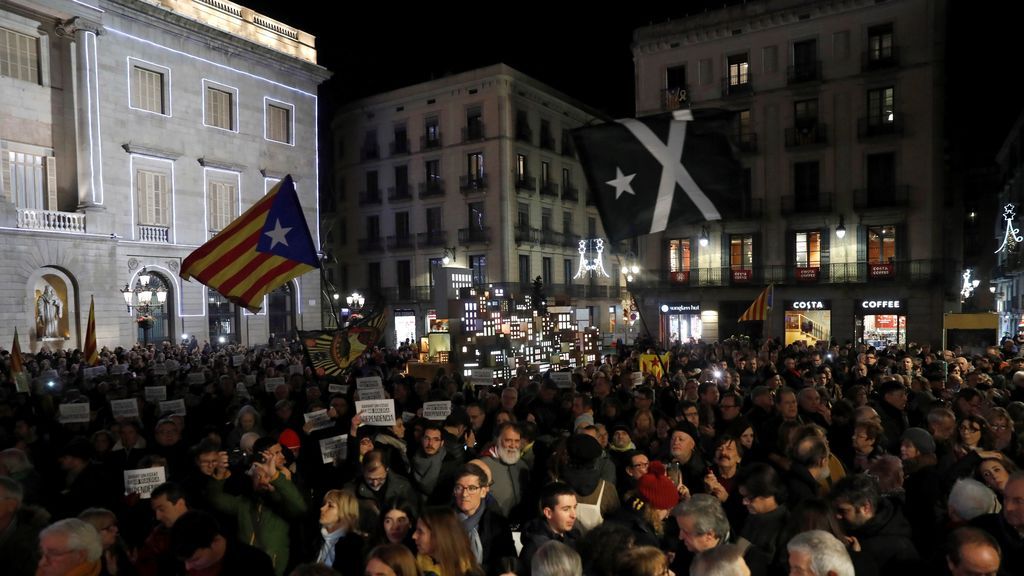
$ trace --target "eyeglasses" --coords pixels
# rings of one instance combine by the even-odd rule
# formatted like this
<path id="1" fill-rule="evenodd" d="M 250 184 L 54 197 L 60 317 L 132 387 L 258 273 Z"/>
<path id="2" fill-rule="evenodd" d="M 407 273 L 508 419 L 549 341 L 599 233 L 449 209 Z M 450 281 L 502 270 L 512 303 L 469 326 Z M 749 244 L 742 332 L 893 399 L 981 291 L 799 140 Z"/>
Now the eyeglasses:
<path id="1" fill-rule="evenodd" d="M 965 432 L 979 432 L 982 430 L 981 429 L 977 427 L 968 426 L 964 425 L 966 426 L 961 426 L 959 427 L 960 431 Z"/>
<path id="2" fill-rule="evenodd" d="M 989 427 L 994 430 L 1005 430 L 1010 428 L 1011 427 L 1007 424 L 993 424 Z"/>
<path id="3" fill-rule="evenodd" d="M 46 559 L 50 559 L 67 555 L 79 551 L 79 550 L 74 549 L 59 551 L 40 549 L 41 556 Z"/>
<path id="4" fill-rule="evenodd" d="M 641 462 L 639 463 L 635 463 L 631 465 L 634 468 L 645 468 L 643 469 L 649 468 L 650 463 L 648 462 Z"/>
<path id="5" fill-rule="evenodd" d="M 373 485 L 382 484 L 387 481 L 387 476 L 383 476 L 381 477 L 371 478 L 369 477 L 365 478 L 366 483 Z"/>
<path id="6" fill-rule="evenodd" d="M 480 490 L 482 486 L 477 486 L 473 485 L 469 486 L 464 486 L 456 485 L 453 489 L 453 493 L 457 495 L 465 493 L 471 495 L 477 494 Z"/>

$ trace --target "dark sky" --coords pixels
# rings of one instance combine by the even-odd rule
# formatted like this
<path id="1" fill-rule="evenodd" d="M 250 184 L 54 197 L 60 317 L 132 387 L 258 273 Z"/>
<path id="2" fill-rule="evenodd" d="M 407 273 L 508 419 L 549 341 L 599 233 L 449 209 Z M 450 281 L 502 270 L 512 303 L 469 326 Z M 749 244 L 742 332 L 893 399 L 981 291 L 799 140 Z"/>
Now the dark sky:
<path id="1" fill-rule="evenodd" d="M 360 7 L 358 18 L 303 9 L 306 4 L 271 0 L 239 0 L 246 6 L 317 36 L 319 63 L 335 73 L 331 100 L 338 103 L 502 61 L 611 116 L 624 117 L 633 115 L 634 75 L 631 49 L 632 33 L 636 27 L 704 10 L 704 6 L 723 6 L 723 1 L 688 0 L 676 3 L 652 3 L 619 13 L 621 9 L 573 11 L 557 7 L 556 3 L 495 5 L 482 12 L 480 3 L 443 9 L 439 3 L 397 6 L 387 1 Z M 1013 15 L 979 11 L 977 2 L 951 1 L 947 48 L 947 99 L 950 148 L 959 163 L 974 164 L 992 159 L 1014 119 L 1024 107 L 1024 98 L 1015 87 L 1022 72 L 1023 43 L 1015 42 L 1022 30 Z"/>

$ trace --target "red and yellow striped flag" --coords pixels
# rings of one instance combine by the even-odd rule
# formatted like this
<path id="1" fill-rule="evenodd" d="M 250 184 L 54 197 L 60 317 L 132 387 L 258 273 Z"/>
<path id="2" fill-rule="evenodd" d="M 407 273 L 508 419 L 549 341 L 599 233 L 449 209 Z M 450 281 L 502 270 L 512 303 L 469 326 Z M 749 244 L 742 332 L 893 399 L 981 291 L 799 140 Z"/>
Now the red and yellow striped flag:
<path id="1" fill-rule="evenodd" d="M 740 316 L 739 321 L 762 321 L 767 320 L 767 313 L 772 309 L 773 291 L 773 285 L 770 284 L 763 290 L 747 310 Z"/>
<path id="2" fill-rule="evenodd" d="M 263 296 L 288 281 L 321 265 L 290 175 L 288 175 L 265 196 L 221 231 L 217 236 L 197 249 L 185 259 L 179 275 L 186 280 L 194 278 L 203 284 L 214 289 L 229 300 L 255 313 L 261 309 Z"/>
<path id="3" fill-rule="evenodd" d="M 14 338 L 11 353 L 11 369 L 12 377 L 15 383 L 17 392 L 29 393 L 28 380 L 28 375 L 24 370 L 22 357 L 17 328 L 15 326 Z"/>
<path id="4" fill-rule="evenodd" d="M 91 295 L 86 336 L 84 346 L 84 353 L 85 361 L 88 366 L 95 366 L 99 361 L 99 356 L 97 348 L 96 335 L 94 304 L 94 297 Z"/>

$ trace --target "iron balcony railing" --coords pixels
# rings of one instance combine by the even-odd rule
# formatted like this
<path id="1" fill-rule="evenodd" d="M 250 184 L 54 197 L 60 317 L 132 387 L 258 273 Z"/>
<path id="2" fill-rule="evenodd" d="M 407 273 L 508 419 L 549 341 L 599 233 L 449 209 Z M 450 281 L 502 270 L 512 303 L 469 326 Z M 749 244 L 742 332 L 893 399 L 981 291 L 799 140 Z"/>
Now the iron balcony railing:
<path id="1" fill-rule="evenodd" d="M 866 72 L 871 71 L 891 68 L 899 66 L 900 60 L 900 52 L 898 46 L 891 46 L 885 49 L 871 50 L 866 51 L 861 54 L 862 70 Z"/>
<path id="2" fill-rule="evenodd" d="M 394 186 L 388 188 L 388 202 L 396 202 L 400 201 L 411 200 L 412 196 L 411 186 L 408 183 L 403 185 Z"/>
<path id="3" fill-rule="evenodd" d="M 787 67 L 787 83 L 789 85 L 806 82 L 817 81 L 821 79 L 821 61 L 815 61 L 803 64 L 791 66 Z"/>
<path id="4" fill-rule="evenodd" d="M 731 78 L 728 75 L 722 78 L 722 93 L 723 97 L 730 96 L 743 96 L 753 94 L 752 76 L 749 72 L 741 83 L 739 76 Z"/>
<path id="5" fill-rule="evenodd" d="M 551 151 L 555 151 L 555 140 L 553 136 L 550 132 L 546 132 L 542 131 L 540 135 L 540 148 L 546 149 Z"/>
<path id="6" fill-rule="evenodd" d="M 361 160 L 365 161 L 368 160 L 374 160 L 379 158 L 379 147 L 375 144 L 364 144 L 361 150 Z"/>
<path id="7" fill-rule="evenodd" d="M 380 252 L 384 251 L 385 243 L 383 237 L 372 237 L 370 238 L 363 238 L 358 240 L 359 252 Z"/>
<path id="8" fill-rule="evenodd" d="M 387 236 L 387 244 L 388 250 L 412 250 L 415 246 L 413 234 L 403 234 L 401 235 Z"/>
<path id="9" fill-rule="evenodd" d="M 893 185 L 891 186 L 884 186 L 855 189 L 853 203 L 855 209 L 860 210 L 875 208 L 881 208 L 904 207 L 908 206 L 909 200 L 909 185 Z"/>
<path id="10" fill-rule="evenodd" d="M 797 196 L 789 195 L 781 197 L 781 212 L 783 215 L 828 212 L 832 211 L 833 199 L 832 193 L 819 191 L 813 194 Z"/>
<path id="11" fill-rule="evenodd" d="M 426 136 L 428 135 L 421 136 L 420 142 L 421 146 L 421 150 L 428 150 L 440 148 L 442 145 L 442 141 L 441 134 L 437 132 L 436 136 Z"/>
<path id="12" fill-rule="evenodd" d="M 460 191 L 465 194 L 475 192 L 481 192 L 486 190 L 488 181 L 487 174 L 469 174 L 460 176 Z"/>
<path id="13" fill-rule="evenodd" d="M 359 205 L 382 204 L 382 197 L 379 190 L 367 191 L 365 190 L 360 192 L 359 199 Z"/>
<path id="14" fill-rule="evenodd" d="M 828 143 L 827 130 L 827 125 L 820 123 L 806 124 L 785 129 L 785 147 L 790 148 L 809 146 L 820 146 Z"/>
<path id="15" fill-rule="evenodd" d="M 939 259 L 924 260 L 898 260 L 874 263 L 866 262 L 829 263 L 816 266 L 774 265 L 755 266 L 744 269 L 734 269 L 730 267 L 715 267 L 693 268 L 687 271 L 673 272 L 662 270 L 646 272 L 636 281 L 645 287 L 669 290 L 681 287 L 713 287 L 775 284 L 780 285 L 833 284 L 888 283 L 940 284 L 951 277 L 951 261 Z"/>
<path id="16" fill-rule="evenodd" d="M 419 198 L 424 199 L 422 198 L 436 197 L 445 195 L 444 179 L 431 179 L 427 181 L 419 183 L 418 188 L 419 194 Z"/>
<path id="17" fill-rule="evenodd" d="M 541 182 L 540 191 L 541 196 L 549 196 L 558 197 L 559 193 L 559 185 L 556 183 L 551 181 Z"/>
<path id="18" fill-rule="evenodd" d="M 447 240 L 447 231 L 443 230 L 434 230 L 434 231 L 419 233 L 417 235 L 417 245 L 420 247 L 429 247 L 446 246 Z"/>
<path id="19" fill-rule="evenodd" d="M 578 202 L 579 198 L 579 193 L 578 189 L 570 184 L 563 186 L 562 193 L 562 197 L 563 201 Z"/>
<path id="20" fill-rule="evenodd" d="M 862 117 L 858 119 L 858 138 L 862 140 L 879 137 L 892 136 L 901 136 L 904 132 L 903 114 L 894 112 L 891 116 L 878 116 Z"/>
<path id="21" fill-rule="evenodd" d="M 536 178 L 527 174 L 523 175 L 518 175 L 515 184 L 517 191 L 523 191 L 532 192 L 536 190 Z"/>
<path id="22" fill-rule="evenodd" d="M 752 132 L 743 132 L 735 135 L 736 143 L 740 151 L 744 153 L 756 153 L 758 150 L 758 138 L 756 133 Z"/>
<path id="23" fill-rule="evenodd" d="M 393 156 L 401 154 L 408 154 L 410 151 L 409 146 L 409 142 L 407 138 L 403 138 L 391 142 L 389 146 L 390 150 L 390 155 Z"/>
<path id="24" fill-rule="evenodd" d="M 462 128 L 463 141 L 466 142 L 485 139 L 485 127 L 483 122 L 474 122 Z"/>
<path id="25" fill-rule="evenodd" d="M 528 124 L 523 122 L 517 122 L 516 126 L 515 133 L 516 140 L 528 143 L 532 143 L 532 130 Z"/>
<path id="26" fill-rule="evenodd" d="M 477 227 L 459 228 L 458 235 L 460 245 L 466 245 L 480 243 L 489 243 L 491 232 L 490 227 L 485 227 L 481 228 Z"/>
<path id="27" fill-rule="evenodd" d="M 515 227 L 514 235 L 516 243 L 537 243 L 539 240 L 539 230 L 525 225 L 520 224 Z"/>

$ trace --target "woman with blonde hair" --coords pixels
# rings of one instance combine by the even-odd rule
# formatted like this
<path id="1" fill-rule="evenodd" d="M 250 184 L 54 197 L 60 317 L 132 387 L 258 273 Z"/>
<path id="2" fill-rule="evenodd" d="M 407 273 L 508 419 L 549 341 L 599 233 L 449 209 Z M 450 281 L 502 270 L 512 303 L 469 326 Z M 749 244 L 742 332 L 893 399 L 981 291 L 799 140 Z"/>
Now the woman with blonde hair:
<path id="1" fill-rule="evenodd" d="M 465 576 L 469 574 L 478 574 L 482 571 L 475 558 L 470 546 L 469 538 L 454 510 L 446 507 L 432 507 L 424 510 L 418 520 L 413 538 L 418 548 L 417 565 L 424 576 Z"/>
<path id="2" fill-rule="evenodd" d="M 420 576 L 421 573 L 417 566 L 415 558 L 408 548 L 400 544 L 386 544 L 375 547 L 367 556 L 364 576 Z"/>
<path id="3" fill-rule="evenodd" d="M 623 576 L 676 576 L 669 568 L 668 557 L 659 549 L 652 546 L 641 546 L 628 549 L 618 556 L 616 563 L 616 574 Z"/>
<path id="4" fill-rule="evenodd" d="M 327 491 L 324 497 L 319 518 L 321 536 L 318 555 L 316 561 L 338 571 L 344 576 L 357 576 L 366 547 L 366 538 L 359 530 L 359 504 L 353 493 L 347 490 L 335 490 Z"/>

